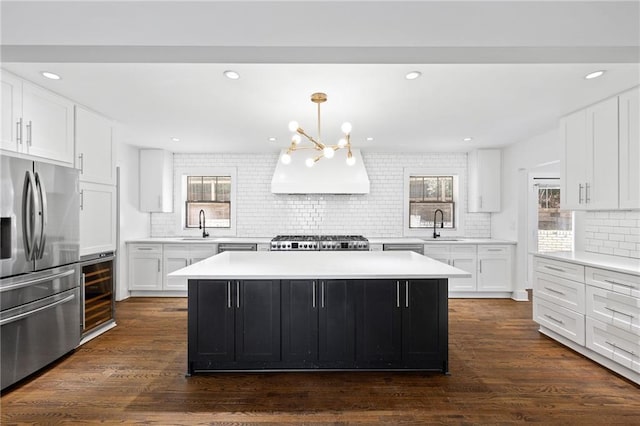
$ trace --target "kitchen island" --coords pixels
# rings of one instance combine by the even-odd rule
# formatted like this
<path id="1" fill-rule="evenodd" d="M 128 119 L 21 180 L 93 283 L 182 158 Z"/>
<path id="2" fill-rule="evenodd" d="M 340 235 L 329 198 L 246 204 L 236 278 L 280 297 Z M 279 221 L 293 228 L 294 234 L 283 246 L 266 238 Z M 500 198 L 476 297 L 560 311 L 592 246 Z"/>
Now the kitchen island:
<path id="1" fill-rule="evenodd" d="M 467 272 L 412 252 L 225 252 L 169 274 L 188 279 L 188 374 L 219 371 L 275 371 L 309 369 L 320 370 L 427 370 L 448 372 L 448 317 L 447 280 L 452 277 L 466 277 Z"/>

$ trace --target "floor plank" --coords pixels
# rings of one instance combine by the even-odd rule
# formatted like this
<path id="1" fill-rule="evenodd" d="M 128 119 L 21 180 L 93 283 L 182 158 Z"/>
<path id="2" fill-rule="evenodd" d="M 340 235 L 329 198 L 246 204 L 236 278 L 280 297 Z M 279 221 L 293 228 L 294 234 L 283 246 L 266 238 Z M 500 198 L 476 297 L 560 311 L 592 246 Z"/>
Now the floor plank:
<path id="1" fill-rule="evenodd" d="M 186 298 L 132 298 L 117 304 L 117 327 L 89 342 L 52 366 L 5 392 L 0 399 L 2 424 L 89 424 L 93 423 L 198 424 L 503 424 L 527 422 L 543 424 L 638 424 L 640 420 L 640 387 L 618 376 L 539 333 L 531 318 L 531 303 L 508 300 L 450 300 L 450 376 L 434 373 L 337 372 L 315 373 L 221 374 L 186 377 Z"/>

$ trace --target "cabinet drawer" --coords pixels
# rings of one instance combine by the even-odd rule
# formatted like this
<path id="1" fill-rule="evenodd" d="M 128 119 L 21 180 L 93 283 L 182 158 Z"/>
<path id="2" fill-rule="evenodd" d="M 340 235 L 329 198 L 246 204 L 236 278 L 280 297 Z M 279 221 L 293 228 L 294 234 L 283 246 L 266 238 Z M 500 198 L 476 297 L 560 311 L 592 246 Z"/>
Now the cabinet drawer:
<path id="1" fill-rule="evenodd" d="M 534 257 L 534 270 L 563 278 L 580 282 L 585 282 L 585 270 L 584 266 L 574 264 L 566 262 L 559 261 L 538 257 Z"/>
<path id="2" fill-rule="evenodd" d="M 536 272 L 534 276 L 534 297 L 539 297 L 568 309 L 584 314 L 585 312 L 585 284 L 554 276 L 544 273 Z"/>
<path id="3" fill-rule="evenodd" d="M 640 336 L 625 331 L 592 318 L 587 317 L 586 322 L 586 347 L 636 372 L 640 372 Z"/>
<path id="4" fill-rule="evenodd" d="M 478 245 L 477 251 L 478 255 L 482 255 L 486 256 L 487 255 L 491 256 L 493 255 L 506 256 L 510 255 L 510 246 L 502 245 Z"/>
<path id="5" fill-rule="evenodd" d="M 424 255 L 428 256 L 433 255 L 441 255 L 443 254 L 448 255 L 451 251 L 451 245 L 447 244 L 425 244 L 424 249 Z"/>
<path id="6" fill-rule="evenodd" d="M 561 335 L 581 345 L 585 344 L 585 319 L 584 315 L 539 298 L 535 298 L 533 305 L 534 320 L 540 325 L 552 330 Z"/>
<path id="7" fill-rule="evenodd" d="M 587 294 L 587 316 L 595 318 L 607 324 L 613 325 L 640 337 L 640 299 L 633 297 L 624 295 L 611 291 L 602 289 L 597 287 L 587 286 L 586 292 Z"/>
<path id="8" fill-rule="evenodd" d="M 585 273 L 587 284 L 620 293 L 640 298 L 640 276 L 610 271 L 591 267 L 587 267 Z"/>
<path id="9" fill-rule="evenodd" d="M 454 255 L 471 255 L 475 256 L 477 248 L 477 246 L 475 245 L 452 245 L 451 248 L 451 254 Z"/>
<path id="10" fill-rule="evenodd" d="M 152 254 L 150 253 L 158 254 L 162 253 L 162 245 L 158 244 L 133 244 L 129 246 L 132 253 L 147 253 Z"/>

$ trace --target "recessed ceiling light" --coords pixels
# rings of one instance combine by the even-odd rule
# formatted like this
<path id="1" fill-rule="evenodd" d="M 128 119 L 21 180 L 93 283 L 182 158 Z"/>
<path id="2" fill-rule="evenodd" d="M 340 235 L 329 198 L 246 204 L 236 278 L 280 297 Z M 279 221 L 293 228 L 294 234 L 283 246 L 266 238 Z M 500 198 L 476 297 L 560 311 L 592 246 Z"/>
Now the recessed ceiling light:
<path id="1" fill-rule="evenodd" d="M 372 141 L 375 139 L 372 137 L 367 137 L 366 140 L 368 141 Z"/>
<path id="2" fill-rule="evenodd" d="M 471 137 L 467 137 L 463 139 L 463 141 L 468 142 L 472 140 L 472 139 Z"/>
<path id="3" fill-rule="evenodd" d="M 235 71 L 231 70 L 228 70 L 223 73 L 227 78 L 234 80 L 236 80 L 240 78 L 240 74 Z"/>
<path id="4" fill-rule="evenodd" d="M 173 137 L 170 139 L 174 142 L 179 142 L 180 140 L 180 138 L 174 137 Z"/>
<path id="5" fill-rule="evenodd" d="M 413 71 L 406 74 L 405 77 L 408 80 L 413 80 L 418 78 L 421 76 L 421 72 L 417 71 Z"/>
<path id="6" fill-rule="evenodd" d="M 588 74 L 583 78 L 587 79 L 592 79 L 597 78 L 603 75 L 606 72 L 603 70 L 599 70 Z"/>
<path id="7" fill-rule="evenodd" d="M 59 75 L 51 72 L 45 71 L 44 71 L 40 73 L 45 77 L 49 79 L 56 80 L 60 80 L 61 78 Z"/>
<path id="8" fill-rule="evenodd" d="M 271 142 L 273 142 L 277 141 L 277 138 L 276 137 L 270 137 L 267 139 Z"/>

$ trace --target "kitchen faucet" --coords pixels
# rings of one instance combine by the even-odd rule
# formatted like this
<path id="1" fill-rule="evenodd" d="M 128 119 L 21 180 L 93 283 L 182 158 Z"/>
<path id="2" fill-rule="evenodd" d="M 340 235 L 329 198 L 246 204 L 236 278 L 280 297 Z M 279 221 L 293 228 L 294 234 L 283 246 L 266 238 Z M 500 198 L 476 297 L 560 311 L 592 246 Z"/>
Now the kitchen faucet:
<path id="1" fill-rule="evenodd" d="M 199 213 L 199 229 L 203 229 L 202 237 L 205 238 L 209 236 L 209 233 L 206 232 L 206 228 L 205 213 L 203 209 L 201 209 Z"/>
<path id="2" fill-rule="evenodd" d="M 434 239 L 441 236 L 440 235 L 440 234 L 436 232 L 437 213 L 440 212 L 441 216 L 441 221 L 440 228 L 444 228 L 444 222 L 443 211 L 440 209 L 436 209 L 434 213 L 433 226 L 433 237 Z"/>

